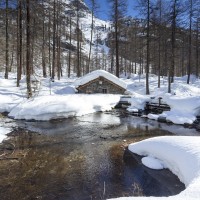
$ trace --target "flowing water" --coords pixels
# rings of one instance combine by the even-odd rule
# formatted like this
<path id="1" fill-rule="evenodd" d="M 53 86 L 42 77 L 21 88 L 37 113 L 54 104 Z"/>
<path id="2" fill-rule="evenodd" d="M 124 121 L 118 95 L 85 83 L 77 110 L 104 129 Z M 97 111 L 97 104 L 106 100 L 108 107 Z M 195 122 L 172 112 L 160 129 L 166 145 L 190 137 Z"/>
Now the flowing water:
<path id="1" fill-rule="evenodd" d="M 153 121 L 131 116 L 123 116 L 117 113 L 97 113 L 80 117 L 46 122 L 22 121 L 15 121 L 9 120 L 3 124 L 19 127 L 9 135 L 9 139 L 3 142 L 0 146 L 1 153 L 0 162 L 0 200 L 30 200 L 34 199 L 57 200 L 98 200 L 122 196 L 167 196 L 176 194 L 184 189 L 184 185 L 180 183 L 177 177 L 167 170 L 151 170 L 145 167 L 141 164 L 139 156 L 134 157 L 126 150 L 127 144 L 142 140 L 150 137 L 164 135 L 199 135 L 194 129 L 185 129 L 181 126 L 169 125 L 160 123 Z"/>

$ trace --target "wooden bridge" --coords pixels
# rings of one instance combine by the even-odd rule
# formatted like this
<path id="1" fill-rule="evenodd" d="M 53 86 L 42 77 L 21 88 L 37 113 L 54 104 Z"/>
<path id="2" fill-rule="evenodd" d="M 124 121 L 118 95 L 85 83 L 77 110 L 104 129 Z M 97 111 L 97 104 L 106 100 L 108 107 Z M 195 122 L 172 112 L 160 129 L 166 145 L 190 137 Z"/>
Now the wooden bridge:
<path id="1" fill-rule="evenodd" d="M 162 97 L 159 97 L 158 100 L 158 102 L 146 102 L 145 110 L 146 114 L 152 113 L 155 114 L 160 114 L 164 111 L 170 111 L 170 109 L 171 109 L 169 105 L 165 103 L 162 103 Z"/>
<path id="2" fill-rule="evenodd" d="M 164 111 L 168 111 L 170 110 L 170 106 L 167 104 L 162 102 L 162 97 L 159 97 L 157 102 L 146 102 L 146 104 L 143 111 L 142 109 L 141 109 L 134 111 L 129 112 L 130 114 L 140 116 L 144 114 L 150 114 L 148 113 L 156 114 L 160 114 Z M 126 95 L 128 96 L 123 96 L 121 97 L 119 102 L 118 103 L 115 107 L 116 108 L 128 108 L 131 104 L 131 96 Z"/>

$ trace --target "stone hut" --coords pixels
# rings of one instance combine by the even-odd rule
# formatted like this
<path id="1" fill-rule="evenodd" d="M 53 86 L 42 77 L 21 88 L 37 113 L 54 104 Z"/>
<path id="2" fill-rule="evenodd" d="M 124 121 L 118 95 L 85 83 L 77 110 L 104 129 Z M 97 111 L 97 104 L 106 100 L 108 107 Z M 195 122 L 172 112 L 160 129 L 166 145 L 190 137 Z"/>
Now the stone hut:
<path id="1" fill-rule="evenodd" d="M 96 93 L 111 94 L 124 94 L 127 86 L 126 83 L 121 80 L 112 74 L 103 70 L 96 70 L 82 77 L 75 82 L 76 88 L 78 92 L 79 93 L 92 94 Z"/>

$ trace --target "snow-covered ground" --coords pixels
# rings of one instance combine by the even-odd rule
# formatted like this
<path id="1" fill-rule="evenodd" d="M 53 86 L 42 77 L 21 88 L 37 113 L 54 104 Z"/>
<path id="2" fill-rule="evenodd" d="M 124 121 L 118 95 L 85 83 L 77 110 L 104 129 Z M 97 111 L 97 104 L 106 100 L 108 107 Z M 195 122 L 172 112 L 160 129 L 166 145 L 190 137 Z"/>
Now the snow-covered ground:
<path id="1" fill-rule="evenodd" d="M 162 101 L 170 105 L 171 109 L 170 111 L 166 111 L 159 115 L 149 114 L 147 117 L 151 119 L 156 119 L 160 116 L 166 117 L 167 120 L 177 124 L 182 124 L 187 123 L 192 124 L 195 120 L 197 115 L 200 115 L 200 79 L 195 79 L 193 76 L 191 85 L 186 84 L 186 77 L 179 78 L 175 78 L 175 83 L 172 84 L 172 94 L 167 94 L 167 79 L 163 79 L 161 82 L 161 88 L 157 88 L 157 76 L 153 75 L 150 76 L 150 95 L 145 95 L 145 77 L 143 76 L 139 78 L 137 75 L 133 75 L 130 79 L 121 78 L 120 80 L 114 76 L 102 70 L 95 71 L 81 79 L 74 79 L 63 78 L 59 81 L 52 82 L 48 79 L 40 78 L 40 87 L 39 91 L 35 97 L 29 100 L 26 99 L 26 84 L 22 79 L 20 88 L 16 88 L 16 75 L 11 73 L 9 80 L 3 79 L 3 74 L 0 74 L 0 112 L 10 112 L 9 116 L 18 119 L 24 119 L 47 120 L 63 117 L 78 116 L 98 111 L 111 110 L 120 99 L 120 95 L 100 94 L 86 95 L 75 94 L 78 85 L 95 78 L 99 75 L 105 75 L 110 80 L 127 89 L 131 97 L 130 101 L 132 105 L 127 109 L 130 111 L 139 109 L 143 109 L 147 101 L 158 101 L 158 97 L 162 97 Z"/>
<path id="2" fill-rule="evenodd" d="M 157 120 L 159 116 L 166 117 L 166 120 L 172 122 L 176 124 L 182 124 L 186 123 L 191 124 L 195 121 L 197 115 L 200 115 L 200 79 L 197 79 L 193 76 L 192 76 L 190 85 L 186 84 L 186 77 L 176 77 L 174 83 L 171 84 L 172 90 L 171 94 L 167 93 L 167 79 L 165 76 L 161 81 L 161 88 L 157 88 L 157 76 L 153 75 L 150 76 L 150 95 L 145 95 L 145 76 L 140 77 L 136 75 L 126 81 L 128 85 L 128 89 L 132 95 L 131 102 L 131 106 L 127 109 L 130 111 L 139 109 L 143 109 L 145 104 L 147 101 L 151 102 L 158 102 L 158 98 L 161 97 L 162 99 L 162 103 L 167 103 L 171 107 L 171 111 L 166 111 L 159 115 L 154 115 L 150 114 L 147 116 L 149 119 L 153 119 Z"/>
<path id="3" fill-rule="evenodd" d="M 75 88 L 77 81 L 74 82 L 75 79 L 63 79 L 59 81 L 52 82 L 48 79 L 41 79 L 40 87 L 39 91 L 36 96 L 30 99 L 25 99 L 26 93 L 26 82 L 22 79 L 20 88 L 16 88 L 16 80 L 13 74 L 13 77 L 11 76 L 10 80 L 0 79 L 0 112 L 9 112 L 9 116 L 15 119 L 24 119 L 28 120 L 32 119 L 37 120 L 49 120 L 59 118 L 65 118 L 73 116 L 79 116 L 99 111 L 111 110 L 119 101 L 121 95 L 103 94 L 92 94 L 88 95 L 84 94 L 75 94 L 76 89 Z M 92 80 L 97 74 L 104 75 L 110 80 L 116 82 L 118 78 L 108 73 L 97 69 L 96 73 L 91 73 L 91 76 L 86 76 L 87 81 Z M 127 86 L 123 81 L 119 81 L 119 84 L 125 87 Z M 81 81 L 79 78 L 77 82 Z"/>
<path id="4" fill-rule="evenodd" d="M 0 143 L 5 139 L 6 139 L 7 136 L 5 135 L 10 132 L 11 132 L 11 129 L 3 127 L 0 126 Z"/>
<path id="5" fill-rule="evenodd" d="M 170 169 L 173 173 L 177 175 L 180 180 L 185 184 L 186 188 L 184 191 L 177 195 L 168 197 L 127 197 L 115 198 L 121 200 L 164 200 L 162 199 L 171 200 L 195 200 L 200 199 L 200 147 L 200 137 L 182 136 L 163 136 L 159 137 L 152 138 L 136 143 L 130 144 L 128 148 L 134 153 L 149 157 L 144 157 L 142 162 L 147 166 L 156 169 L 160 169 L 163 167 Z"/>
<path id="6" fill-rule="evenodd" d="M 28 120 L 32 119 L 37 120 L 48 120 L 60 118 L 64 118 L 76 116 L 81 116 L 86 114 L 93 113 L 99 111 L 104 111 L 112 109 L 116 104 L 119 100 L 119 95 L 111 95 L 95 94 L 97 95 L 71 94 L 65 95 L 39 96 L 29 100 L 24 101 L 11 110 L 9 116 L 15 119 L 24 119 Z"/>

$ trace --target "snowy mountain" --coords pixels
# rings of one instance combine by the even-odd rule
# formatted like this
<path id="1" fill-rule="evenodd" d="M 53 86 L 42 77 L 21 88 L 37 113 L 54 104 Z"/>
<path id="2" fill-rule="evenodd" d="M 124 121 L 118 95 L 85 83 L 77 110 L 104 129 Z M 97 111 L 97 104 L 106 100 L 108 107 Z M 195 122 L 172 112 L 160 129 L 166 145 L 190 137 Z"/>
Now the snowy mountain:
<path id="1" fill-rule="evenodd" d="M 81 32 L 82 38 L 82 43 L 81 48 L 82 46 L 82 52 L 88 55 L 90 46 L 91 35 L 92 19 L 92 13 L 91 11 L 84 2 L 83 0 L 79 0 L 78 8 L 79 26 Z M 93 28 L 92 49 L 92 53 L 94 54 L 96 50 L 100 53 L 103 49 L 104 52 L 108 52 L 108 47 L 105 45 L 109 31 L 110 26 L 110 22 L 99 19 L 94 16 L 93 23 Z M 77 11 L 76 13 L 77 8 L 76 1 L 72 0 L 64 0 L 65 4 L 64 11 L 66 17 L 72 17 L 73 24 L 71 28 L 75 31 L 77 24 Z M 75 49 L 76 47 L 76 43 L 77 41 L 75 37 L 72 43 L 74 46 Z M 68 43 L 69 41 L 69 37 L 67 41 Z"/>

